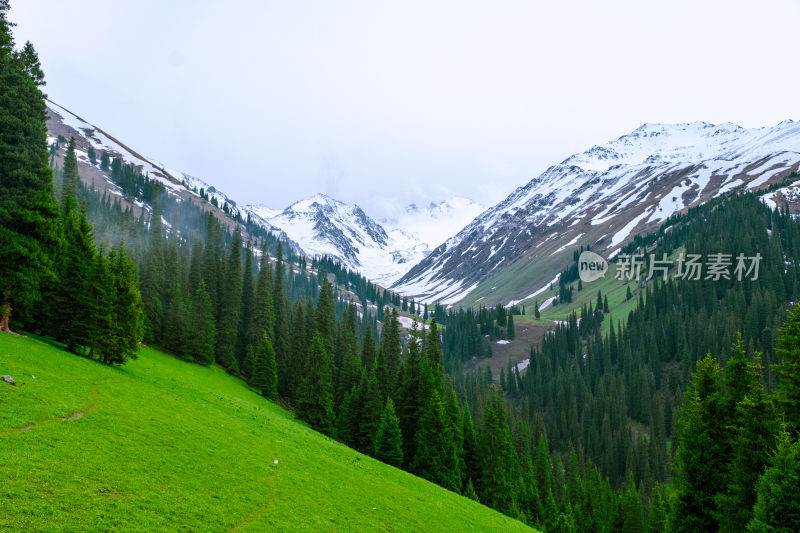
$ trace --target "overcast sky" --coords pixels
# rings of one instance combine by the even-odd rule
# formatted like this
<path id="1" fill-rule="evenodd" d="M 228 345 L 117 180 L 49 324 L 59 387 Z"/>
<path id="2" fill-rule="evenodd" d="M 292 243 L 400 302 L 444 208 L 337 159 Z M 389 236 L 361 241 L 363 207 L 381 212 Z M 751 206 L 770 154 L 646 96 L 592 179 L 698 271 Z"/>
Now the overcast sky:
<path id="1" fill-rule="evenodd" d="M 319 191 L 360 205 L 377 218 L 388 205 L 437 200 L 461 194 L 489 206 L 566 156 L 619 136 L 646 122 L 731 121 L 747 127 L 773 125 L 787 118 L 800 119 L 800 71 L 798 67 L 800 0 L 743 1 L 463 1 L 338 1 L 62 0 L 11 0 L 17 44 L 30 39 L 38 50 L 47 79 L 46 93 L 55 101 L 102 128 L 140 152 L 207 181 L 241 203 L 263 203 L 277 209 Z"/>

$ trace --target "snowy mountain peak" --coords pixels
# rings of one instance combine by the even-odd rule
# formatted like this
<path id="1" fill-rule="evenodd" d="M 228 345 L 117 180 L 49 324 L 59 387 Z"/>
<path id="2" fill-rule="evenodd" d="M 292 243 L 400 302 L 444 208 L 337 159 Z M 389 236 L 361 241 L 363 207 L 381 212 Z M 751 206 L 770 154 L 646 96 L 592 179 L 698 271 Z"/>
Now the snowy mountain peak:
<path id="1" fill-rule="evenodd" d="M 606 171 L 615 165 L 623 164 L 630 165 L 683 162 L 699 163 L 711 159 L 732 159 L 754 148 L 765 144 L 765 137 L 787 130 L 798 130 L 797 125 L 794 121 L 786 120 L 772 128 L 747 128 L 728 122 L 717 125 L 705 122 L 680 123 L 674 124 L 646 123 L 633 131 L 603 145 L 593 147 L 585 152 L 571 156 L 563 161 L 562 165 L 575 165 L 587 171 Z M 785 145 L 783 149 L 789 151 L 796 151 L 800 150 L 795 139 L 793 144 Z M 776 146 L 771 146 L 769 150 L 774 150 Z"/>
<path id="2" fill-rule="evenodd" d="M 576 154 L 553 166 L 480 215 L 396 282 L 393 288 L 421 300 L 489 304 L 528 300 L 559 271 L 546 270 L 565 267 L 577 245 L 588 245 L 601 254 L 614 254 L 636 234 L 653 231 L 673 214 L 699 204 L 737 187 L 759 190 L 800 170 L 800 122 L 786 120 L 772 127 L 746 128 L 728 122 L 716 125 L 705 122 L 670 124 L 646 123 L 626 135 Z M 495 276 L 501 276 L 505 286 L 502 293 Z"/>

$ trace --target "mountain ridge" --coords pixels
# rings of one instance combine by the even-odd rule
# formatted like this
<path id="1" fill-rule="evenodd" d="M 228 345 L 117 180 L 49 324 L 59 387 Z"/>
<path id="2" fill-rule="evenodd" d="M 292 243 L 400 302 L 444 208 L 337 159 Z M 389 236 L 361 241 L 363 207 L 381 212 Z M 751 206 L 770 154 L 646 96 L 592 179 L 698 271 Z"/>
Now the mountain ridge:
<path id="1" fill-rule="evenodd" d="M 482 214 L 424 259 L 393 285 L 393 289 L 423 301 L 470 305 L 479 301 L 489 304 L 529 300 L 524 294 L 534 294 L 568 263 L 574 248 L 588 245 L 605 255 L 612 255 L 637 234 L 652 231 L 670 216 L 737 187 L 762 189 L 796 171 L 800 162 L 800 122 L 786 120 L 773 127 L 747 129 L 728 123 L 717 126 L 703 122 L 668 125 L 646 123 L 630 133 L 572 156 L 552 166 Z"/>

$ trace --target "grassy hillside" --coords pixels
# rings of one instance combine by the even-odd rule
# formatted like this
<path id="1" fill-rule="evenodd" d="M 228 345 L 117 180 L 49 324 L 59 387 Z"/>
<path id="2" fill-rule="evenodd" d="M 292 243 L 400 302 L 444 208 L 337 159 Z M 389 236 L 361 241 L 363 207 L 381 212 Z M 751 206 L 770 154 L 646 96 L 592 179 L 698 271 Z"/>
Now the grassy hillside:
<path id="1" fill-rule="evenodd" d="M 22 531 L 135 530 L 193 531 L 531 531 L 521 523 L 425 481 L 371 459 L 313 431 L 220 370 L 185 363 L 146 347 L 138 359 L 121 368 L 109 368 L 67 353 L 33 339 L 0 335 L 0 375 L 12 374 L 18 385 L 0 384 L 0 530 Z"/>

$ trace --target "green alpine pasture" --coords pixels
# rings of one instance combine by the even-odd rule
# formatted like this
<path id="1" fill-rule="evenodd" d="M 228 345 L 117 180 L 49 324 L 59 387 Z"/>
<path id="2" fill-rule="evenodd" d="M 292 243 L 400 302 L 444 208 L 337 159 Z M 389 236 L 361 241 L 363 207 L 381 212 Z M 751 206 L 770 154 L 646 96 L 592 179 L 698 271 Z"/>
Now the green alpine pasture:
<path id="1" fill-rule="evenodd" d="M 312 430 L 292 417 L 291 413 L 260 396 L 221 369 L 189 364 L 149 348 L 142 348 L 138 358 L 121 367 L 110 367 L 76 356 L 35 339 L 0 334 L 0 375 L 10 374 L 18 384 L 0 383 L 0 531 L 401 531 L 531 531 L 524 524 L 421 479 L 360 454 Z"/>

